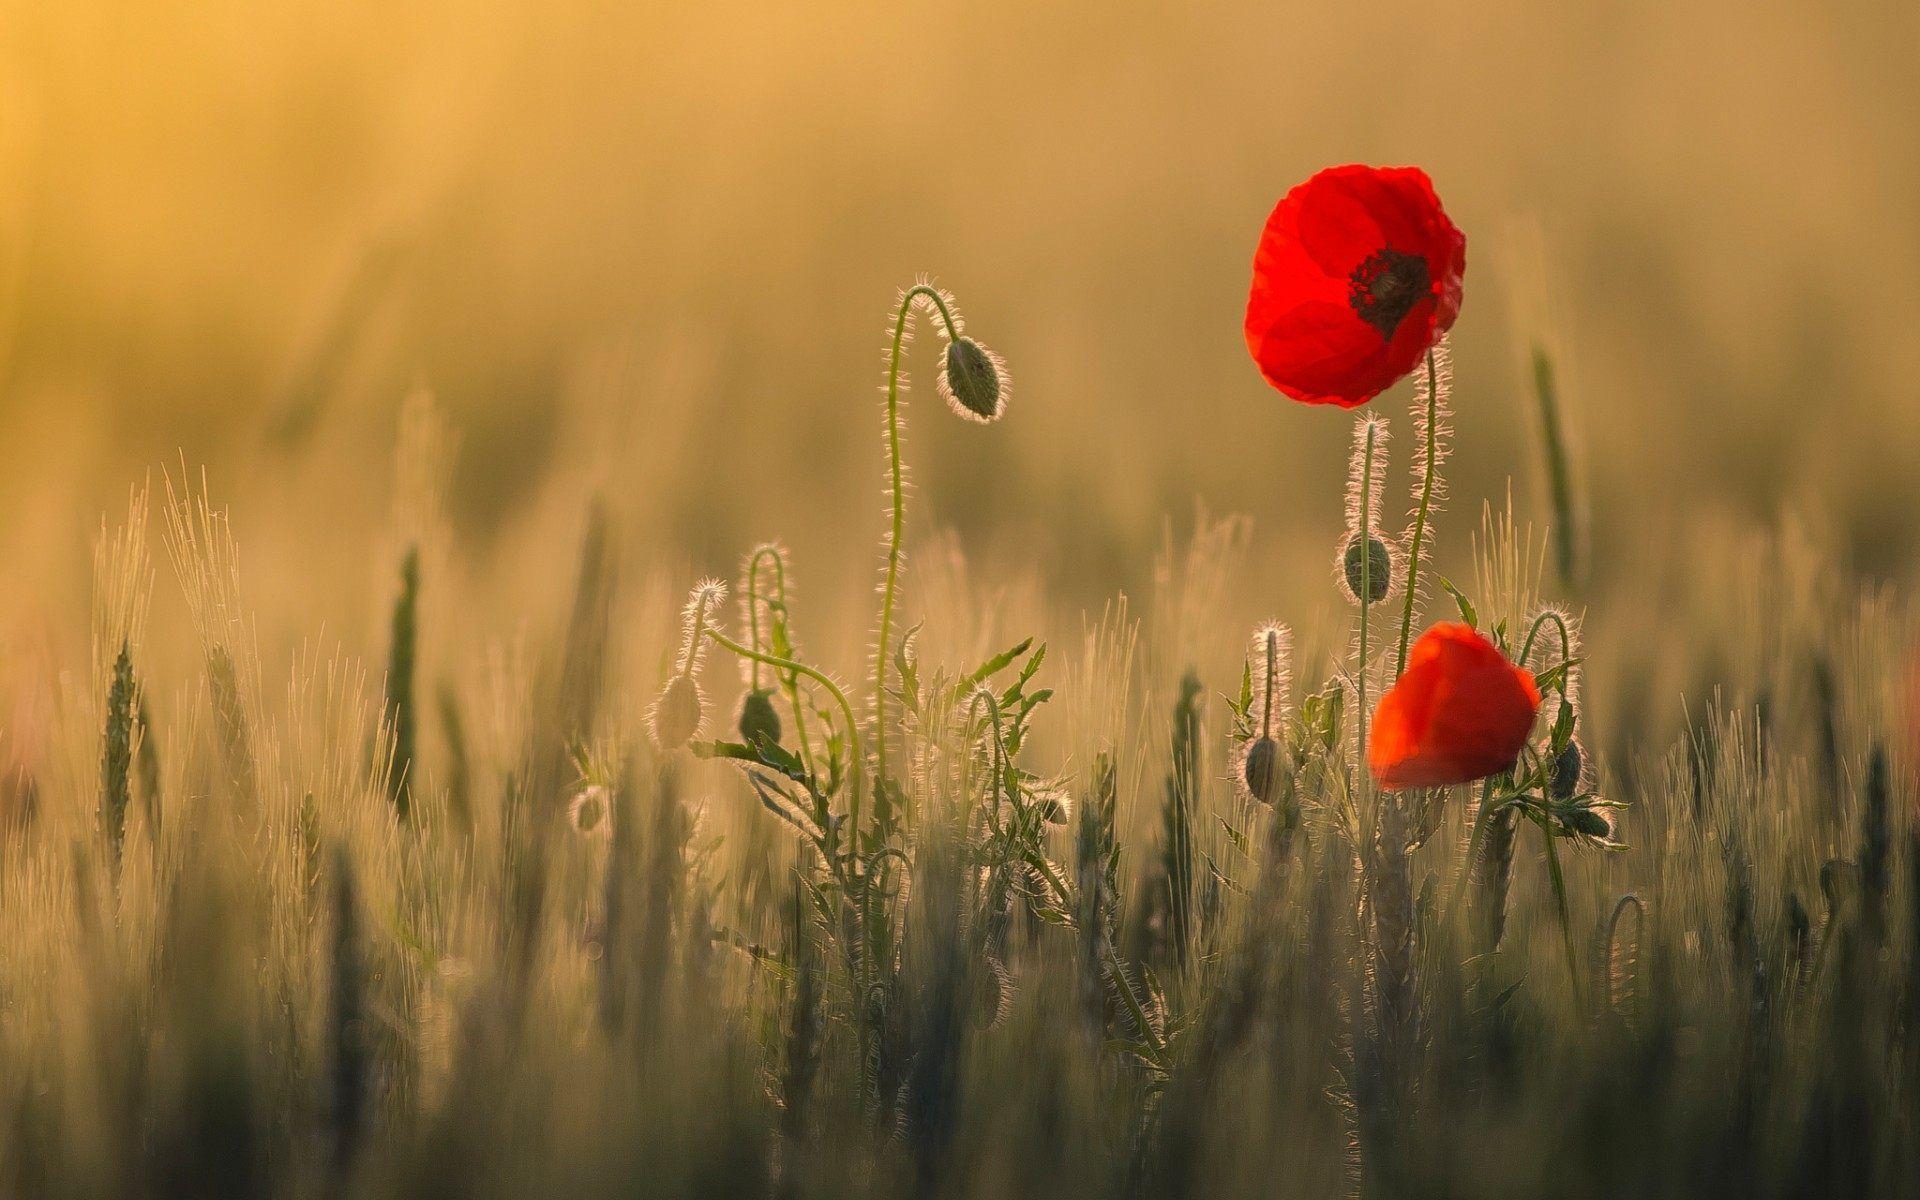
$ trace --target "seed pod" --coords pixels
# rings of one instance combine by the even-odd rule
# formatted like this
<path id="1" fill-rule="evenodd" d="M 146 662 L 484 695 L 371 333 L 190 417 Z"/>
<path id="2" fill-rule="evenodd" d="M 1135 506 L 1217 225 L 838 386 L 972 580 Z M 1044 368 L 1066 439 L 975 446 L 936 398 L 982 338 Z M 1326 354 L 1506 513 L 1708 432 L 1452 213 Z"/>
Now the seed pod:
<path id="1" fill-rule="evenodd" d="M 1272 805 L 1278 793 L 1279 775 L 1277 742 L 1271 737 L 1260 737 L 1247 744 L 1241 768 L 1241 778 L 1249 796 L 1263 804 Z"/>
<path id="2" fill-rule="evenodd" d="M 704 715 L 704 705 L 698 684 L 691 675 L 681 674 L 671 678 L 654 706 L 651 723 L 655 740 L 662 749 L 674 749 L 684 746 L 698 734 Z"/>
<path id="3" fill-rule="evenodd" d="M 1004 411 L 1007 392 L 1004 367 L 996 355 L 969 337 L 961 336 L 948 343 L 940 385 L 940 392 L 960 417 L 981 423 L 989 423 L 998 419 Z"/>
<path id="4" fill-rule="evenodd" d="M 1358 604 L 1364 590 L 1367 604 L 1371 605 L 1385 599 L 1391 589 L 1393 564 L 1390 550 L 1379 537 L 1371 535 L 1364 537 L 1356 535 L 1348 541 L 1342 555 L 1342 575 L 1349 597 Z"/>
<path id="5" fill-rule="evenodd" d="M 769 689 L 755 689 L 747 692 L 742 701 L 737 727 L 742 742 L 749 746 L 761 745 L 774 746 L 779 744 L 782 732 L 781 720 L 773 702 L 773 692 Z"/>
<path id="6" fill-rule="evenodd" d="M 1577 739 L 1570 739 L 1565 747 L 1555 759 L 1548 780 L 1548 795 L 1555 800 L 1568 800 L 1579 793 L 1585 767 L 1584 750 Z"/>

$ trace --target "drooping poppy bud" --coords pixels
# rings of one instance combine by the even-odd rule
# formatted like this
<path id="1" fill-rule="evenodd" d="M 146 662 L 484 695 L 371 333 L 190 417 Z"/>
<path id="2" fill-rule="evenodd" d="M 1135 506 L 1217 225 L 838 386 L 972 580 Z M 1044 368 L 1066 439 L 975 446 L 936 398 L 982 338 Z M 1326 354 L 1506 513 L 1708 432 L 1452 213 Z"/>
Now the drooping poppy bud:
<path id="1" fill-rule="evenodd" d="M 1606 840 L 1612 836 L 1612 825 L 1605 812 L 1584 806 L 1573 810 L 1566 816 L 1565 821 L 1569 829 L 1579 834 L 1600 840 Z"/>
<path id="2" fill-rule="evenodd" d="M 1278 744 L 1272 737 L 1259 737 L 1247 745 L 1241 767 L 1241 780 L 1249 796 L 1263 804 L 1272 805 L 1279 789 Z"/>
<path id="3" fill-rule="evenodd" d="M 985 423 L 996 421 L 1004 412 L 1007 395 L 1005 368 L 998 357 L 970 337 L 959 336 L 948 343 L 939 388 L 942 395 L 962 419 Z"/>
<path id="4" fill-rule="evenodd" d="M 651 719 L 654 738 L 662 749 L 675 749 L 684 746 L 698 734 L 704 715 L 704 702 L 697 682 L 691 675 L 675 675 L 669 681 L 655 704 Z"/>

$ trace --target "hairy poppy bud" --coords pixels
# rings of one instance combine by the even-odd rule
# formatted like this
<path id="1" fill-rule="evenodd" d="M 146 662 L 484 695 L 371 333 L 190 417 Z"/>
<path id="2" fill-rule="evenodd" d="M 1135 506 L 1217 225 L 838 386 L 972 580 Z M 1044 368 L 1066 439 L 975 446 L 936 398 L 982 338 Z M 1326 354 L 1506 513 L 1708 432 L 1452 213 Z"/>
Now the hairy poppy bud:
<path id="1" fill-rule="evenodd" d="M 569 807 L 569 817 L 576 831 L 585 836 L 604 836 L 610 829 L 612 812 L 607 788 L 601 785 L 589 785 L 576 794 Z"/>
<path id="2" fill-rule="evenodd" d="M 959 417 L 987 424 L 998 419 L 1004 411 L 1006 395 L 1005 369 L 995 355 L 969 337 L 959 336 L 948 343 L 939 389 Z"/>
<path id="3" fill-rule="evenodd" d="M 1578 794 L 1584 771 L 1584 752 L 1578 740 L 1569 740 L 1566 746 L 1555 759 L 1548 777 L 1548 793 L 1551 799 L 1565 801 Z"/>
<path id="4" fill-rule="evenodd" d="M 1609 838 L 1612 833 L 1612 825 L 1606 814 L 1596 809 L 1582 807 L 1572 810 L 1565 819 L 1567 827 L 1580 834 L 1603 840 Z"/>
<path id="5" fill-rule="evenodd" d="M 1342 574 L 1350 598 L 1356 603 L 1363 602 L 1369 605 L 1385 600 L 1391 588 L 1393 566 L 1391 553 L 1385 543 L 1376 536 L 1370 535 L 1363 537 L 1356 535 L 1348 541 L 1342 556 Z"/>
<path id="6" fill-rule="evenodd" d="M 697 735 L 704 716 L 704 706 L 697 682 L 691 675 L 681 674 L 671 678 L 656 703 L 652 715 L 652 727 L 656 742 L 664 749 L 674 749 L 684 746 Z"/>
<path id="7" fill-rule="evenodd" d="M 747 692 L 742 701 L 737 727 L 742 742 L 750 746 L 762 744 L 774 746 L 779 744 L 782 732 L 781 721 L 772 699 L 772 691 L 765 689 L 755 689 Z"/>
<path id="8" fill-rule="evenodd" d="M 1248 744 L 1241 767 L 1241 777 L 1249 796 L 1263 804 L 1272 805 L 1277 795 L 1279 778 L 1277 741 L 1271 737 L 1261 737 Z"/>

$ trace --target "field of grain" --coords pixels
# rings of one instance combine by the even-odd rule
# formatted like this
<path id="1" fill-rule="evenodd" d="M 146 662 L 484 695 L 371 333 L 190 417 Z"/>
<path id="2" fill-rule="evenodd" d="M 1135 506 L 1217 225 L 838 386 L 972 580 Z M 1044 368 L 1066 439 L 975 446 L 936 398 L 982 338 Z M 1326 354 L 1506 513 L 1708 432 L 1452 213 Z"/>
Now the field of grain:
<path id="1" fill-rule="evenodd" d="M 1102 15 L 1016 4 L 719 6 L 470 0 L 169 6 L 0 3 L 0 1194 L 36 1197 L 1909 1197 L 1920 1178 L 1920 221 L 1920 14 L 1811 4 L 1525 5 L 1118 4 Z M 1458 315 L 1352 412 L 1290 399 L 1248 324 L 1249 276 L 1270 210 L 1325 166 L 1419 164 L 1465 239 Z M 1421 693 L 1432 627 L 1488 656 L 1473 684 Z M 1352 305 L 1390 343 L 1410 310 L 1378 289 Z M 1396 250 L 1352 278 L 1443 289 Z M 1494 713 L 1528 690 L 1517 749 L 1486 755 Z M 1457 714 L 1448 744 L 1406 712 Z"/>

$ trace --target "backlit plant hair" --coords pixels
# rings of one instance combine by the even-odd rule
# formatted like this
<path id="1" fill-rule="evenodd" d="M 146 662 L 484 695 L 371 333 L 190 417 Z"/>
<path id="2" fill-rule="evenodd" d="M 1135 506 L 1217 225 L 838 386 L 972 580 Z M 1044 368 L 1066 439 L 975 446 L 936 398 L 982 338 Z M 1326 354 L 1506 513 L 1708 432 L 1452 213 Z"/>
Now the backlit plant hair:
<path id="1" fill-rule="evenodd" d="M 1419 599 L 1421 567 L 1431 555 L 1431 519 L 1446 495 L 1443 468 L 1448 452 L 1447 442 L 1451 412 L 1448 406 L 1452 372 L 1447 342 L 1442 337 L 1428 353 L 1424 372 L 1417 387 L 1413 407 L 1416 441 L 1417 474 L 1413 486 L 1414 511 L 1407 535 L 1406 583 L 1402 603 L 1401 627 L 1394 674 L 1396 680 L 1404 671 L 1412 633 L 1414 611 Z"/>
<path id="2" fill-rule="evenodd" d="M 1367 682 L 1370 648 L 1370 613 L 1377 590 L 1372 576 L 1377 560 L 1370 547 L 1377 542 L 1386 554 L 1390 573 L 1392 554 L 1374 530 L 1382 499 L 1388 427 L 1382 419 L 1368 414 L 1355 420 L 1346 497 L 1347 525 L 1340 556 L 1340 577 L 1359 609 L 1357 660 L 1354 673 L 1356 694 L 1356 737 L 1359 786 L 1366 787 L 1367 728 L 1370 715 Z M 1357 574 L 1349 586 L 1347 569 L 1348 549 L 1357 544 L 1368 546 L 1368 552 L 1360 555 Z"/>
<path id="3" fill-rule="evenodd" d="M 886 673 L 902 559 L 906 485 L 901 449 L 900 399 L 908 384 L 901 366 L 916 309 L 931 309 L 947 342 L 939 390 L 959 417 L 984 424 L 1000 418 L 1010 393 L 1005 368 L 998 358 L 963 333 L 962 321 L 951 295 L 923 278 L 901 293 L 891 320 L 885 391 L 885 421 L 890 519 L 886 545 L 872 679 L 876 779 L 887 778 Z"/>
<path id="4" fill-rule="evenodd" d="M 1241 743 L 1236 756 L 1235 782 L 1245 796 L 1269 807 L 1275 802 L 1281 777 L 1280 732 L 1287 705 L 1290 680 L 1291 631 L 1283 624 L 1269 623 L 1255 631 L 1249 653 L 1253 706 L 1249 714 L 1252 720 L 1252 734 Z"/>
<path id="5" fill-rule="evenodd" d="M 787 630 L 788 604 L 785 549 L 777 542 L 767 542 L 753 549 L 743 570 L 743 585 L 740 596 L 743 624 L 748 633 L 749 648 L 784 658 L 793 650 Z M 764 685 L 765 663 L 752 658 L 740 660 L 748 690 L 742 700 L 737 725 L 742 742 L 751 746 L 759 740 L 777 746 L 782 736 L 780 717 L 773 704 L 773 688 Z M 804 714 L 798 697 L 796 677 L 790 672 L 775 670 L 774 679 L 788 700 L 794 715 L 795 734 L 803 760 L 811 772 L 810 751 L 806 743 Z M 762 638 L 762 611 L 766 616 L 767 638 Z"/>
<path id="6" fill-rule="evenodd" d="M 714 612 L 726 597 L 726 584 L 710 579 L 696 585 L 683 611 L 683 630 L 679 655 L 675 670 L 652 709 L 650 721 L 655 740 L 664 749 L 680 748 L 697 736 L 704 719 L 705 704 L 698 677 L 704 648 L 703 639 Z"/>

